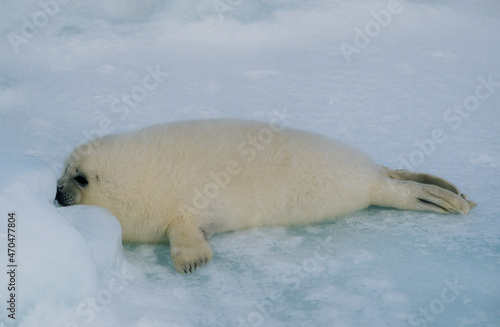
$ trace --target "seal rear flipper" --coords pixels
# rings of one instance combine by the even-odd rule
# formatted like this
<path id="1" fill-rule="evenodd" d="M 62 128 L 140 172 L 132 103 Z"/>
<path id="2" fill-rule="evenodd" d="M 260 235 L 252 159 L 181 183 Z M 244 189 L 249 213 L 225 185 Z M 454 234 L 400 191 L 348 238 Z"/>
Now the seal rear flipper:
<path id="1" fill-rule="evenodd" d="M 466 214 L 477 205 L 474 201 L 469 201 L 465 195 L 460 193 L 459 189 L 454 185 L 443 179 L 433 175 L 416 173 L 403 170 L 392 170 L 384 167 L 384 180 L 376 189 L 371 204 L 392 207 L 405 210 L 422 210 L 443 213 L 447 213 L 458 212 L 462 214 Z"/>
<path id="2" fill-rule="evenodd" d="M 409 180 L 424 184 L 436 185 L 440 187 L 451 191 L 459 195 L 460 195 L 460 191 L 456 186 L 444 179 L 431 174 L 417 173 L 405 170 L 393 170 L 386 168 L 389 176 L 391 178 L 399 180 Z"/>
<path id="3" fill-rule="evenodd" d="M 444 213 L 449 213 L 458 212 L 462 214 L 467 214 L 471 208 L 467 200 L 455 193 L 437 186 L 428 184 L 423 184 L 420 186 L 419 194 L 416 196 L 417 204 L 425 210 L 434 211 Z"/>

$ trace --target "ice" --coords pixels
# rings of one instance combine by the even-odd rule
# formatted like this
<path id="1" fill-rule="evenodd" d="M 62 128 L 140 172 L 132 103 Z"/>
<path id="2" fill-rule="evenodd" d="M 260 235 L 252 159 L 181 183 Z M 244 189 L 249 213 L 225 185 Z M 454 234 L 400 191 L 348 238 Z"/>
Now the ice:
<path id="1" fill-rule="evenodd" d="M 500 211 L 496 205 L 500 200 L 500 61 L 500 6 L 498 1 L 398 1 L 380 0 L 338 1 L 261 0 L 243 1 L 216 0 L 182 1 L 139 0 L 85 1 L 42 0 L 2 3 L 0 17 L 0 217 L 0 326 L 122 326 L 145 327 L 168 326 L 500 326 Z M 215 235 L 210 242 L 215 253 L 212 262 L 188 277 L 177 273 L 171 264 L 169 245 L 121 244 L 118 221 L 105 209 L 83 206 L 60 208 L 53 205 L 57 178 L 67 155 L 76 146 L 94 137 L 164 122 L 196 118 L 231 117 L 269 121 L 279 113 L 286 125 L 322 133 L 359 147 L 381 164 L 433 173 L 450 180 L 479 205 L 468 216 L 448 215 L 370 208 L 325 224 L 288 228 L 266 228 Z M 7 214 L 14 210 L 17 218 L 18 298 L 16 320 L 8 319 Z M 342 43 L 357 47 L 352 53 L 342 52 Z"/>
<path id="2" fill-rule="evenodd" d="M 14 271 L 12 275 L 2 274 L 2 300 L 10 298 L 10 292 L 6 292 L 8 284 L 16 294 L 17 304 L 17 311 L 13 317 L 18 321 L 26 320 L 26 325 L 44 324 L 31 316 L 41 314 L 49 325 L 61 320 L 52 312 L 44 311 L 56 308 L 63 310 L 82 303 L 94 296 L 116 276 L 120 276 L 125 269 L 120 226 L 115 217 L 105 209 L 88 206 L 78 206 L 66 208 L 55 208 L 53 199 L 55 195 L 56 177 L 51 167 L 44 162 L 25 156 L 1 154 L 0 159 L 0 168 L 7 173 L 0 178 L 0 206 L 5 212 L 1 228 L 2 244 L 6 249 L 2 253 L 2 260 L 8 272 Z M 10 244 L 13 237 L 15 255 L 7 256 L 7 239 Z M 7 226 L 8 213 L 14 213 L 16 218 L 15 226 Z M 1 322 L 10 325 L 14 320 L 3 314 Z M 118 288 L 113 281 L 110 287 Z M 9 263 L 17 266 L 7 267 Z"/>

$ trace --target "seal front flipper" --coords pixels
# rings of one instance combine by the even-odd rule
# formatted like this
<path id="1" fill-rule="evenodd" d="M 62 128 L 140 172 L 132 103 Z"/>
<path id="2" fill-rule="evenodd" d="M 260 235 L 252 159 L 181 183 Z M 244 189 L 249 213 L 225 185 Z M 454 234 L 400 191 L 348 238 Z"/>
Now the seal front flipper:
<path id="1" fill-rule="evenodd" d="M 171 250 L 171 256 L 175 267 L 178 272 L 187 274 L 193 272 L 198 268 L 207 263 L 212 259 L 213 253 L 211 248 L 205 238 L 203 231 L 189 220 L 183 217 L 184 218 L 178 218 L 172 221 L 167 228 L 167 234 L 169 239 Z"/>

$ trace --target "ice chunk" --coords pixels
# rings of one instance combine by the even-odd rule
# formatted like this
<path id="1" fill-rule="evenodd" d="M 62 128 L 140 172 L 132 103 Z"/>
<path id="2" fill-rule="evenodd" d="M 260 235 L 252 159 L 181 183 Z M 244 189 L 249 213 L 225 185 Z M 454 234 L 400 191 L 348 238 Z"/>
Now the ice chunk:
<path id="1" fill-rule="evenodd" d="M 30 193 L 40 193 L 51 202 L 55 198 L 56 190 L 56 178 L 55 174 L 50 166 L 45 164 L 34 158 L 26 156 L 17 156 L 0 153 L 0 168 L 3 174 L 0 174 L 0 190 L 4 193 L 9 193 L 14 188 L 22 187 L 19 185 L 24 185 L 29 189 Z"/>
<path id="2" fill-rule="evenodd" d="M 77 205 L 77 206 L 64 207 L 58 208 L 59 212 L 67 219 L 80 234 L 86 242 L 94 260 L 96 265 L 98 280 L 103 281 L 108 280 L 113 272 L 119 270 L 124 260 L 121 238 L 121 227 L 117 219 L 106 209 L 94 206 Z"/>
<path id="3" fill-rule="evenodd" d="M 114 273 L 121 270 L 124 259 L 121 243 L 121 230 L 118 221 L 107 210 L 96 207 L 79 206 L 68 208 L 57 208 L 53 203 L 56 187 L 56 177 L 50 166 L 31 157 L 0 155 L 0 170 L 10 172 L 0 177 L 0 214 L 4 216 L 0 228 L 1 242 L 0 249 L 13 249 L 9 256 L 6 250 L 1 252 L 0 262 L 5 265 L 10 264 L 12 275 L 0 274 L 0 285 L 13 284 L 8 295 L 6 286 L 0 289 L 0 298 L 16 298 L 16 321 L 32 320 L 34 315 L 60 308 L 74 308 L 88 298 L 96 295 L 101 287 L 105 287 Z M 1 314 L 0 323 L 12 321 L 7 315 Z M 13 218 L 8 226 L 9 212 Z"/>

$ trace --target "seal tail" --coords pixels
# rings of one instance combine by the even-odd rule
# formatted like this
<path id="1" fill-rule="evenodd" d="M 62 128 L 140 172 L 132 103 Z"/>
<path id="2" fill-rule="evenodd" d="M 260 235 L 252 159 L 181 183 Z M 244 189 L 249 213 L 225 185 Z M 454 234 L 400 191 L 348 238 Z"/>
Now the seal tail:
<path id="1" fill-rule="evenodd" d="M 446 213 L 458 212 L 462 214 L 467 214 L 470 210 L 476 206 L 476 203 L 468 200 L 466 195 L 461 193 L 457 187 L 451 183 L 439 177 L 428 174 L 416 173 L 404 170 L 393 170 L 384 167 L 382 172 L 384 179 L 381 183 L 377 183 L 377 186 L 373 193 L 372 204 L 382 206 L 392 207 L 405 210 L 419 210 Z"/>

